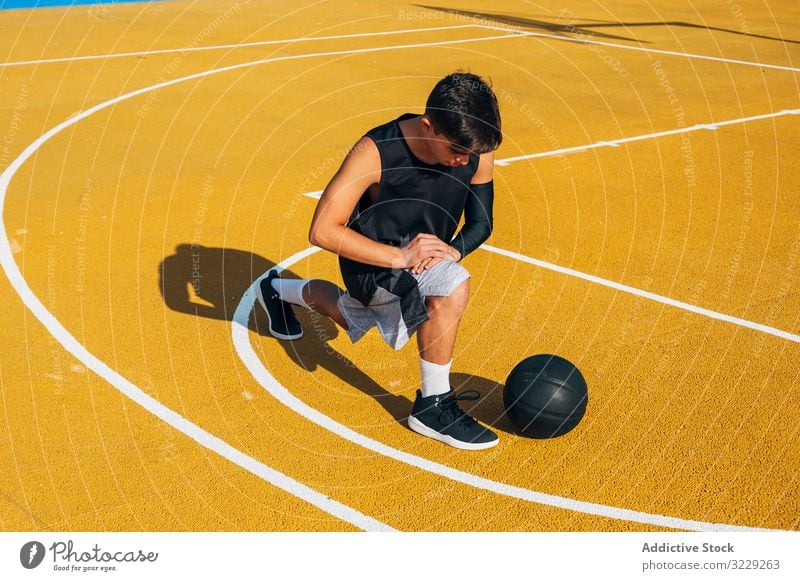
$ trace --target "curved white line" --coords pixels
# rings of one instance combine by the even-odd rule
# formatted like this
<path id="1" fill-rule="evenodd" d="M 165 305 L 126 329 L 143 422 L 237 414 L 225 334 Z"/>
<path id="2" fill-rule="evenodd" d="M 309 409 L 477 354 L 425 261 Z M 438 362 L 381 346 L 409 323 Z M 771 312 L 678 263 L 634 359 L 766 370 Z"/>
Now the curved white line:
<path id="1" fill-rule="evenodd" d="M 32 143 L 0 174 L 0 265 L 23 302 L 56 339 L 74 356 L 132 400 L 194 440 L 267 481 L 364 530 L 392 530 L 388 525 L 372 519 L 305 486 L 253 459 L 195 425 L 154 399 L 88 352 L 44 306 L 28 286 L 13 258 L 3 218 L 5 198 L 11 179 L 23 164 L 47 141 L 68 127 L 103 109 L 136 96 L 185 81 L 265 63 L 323 56 L 332 56 L 493 40 L 526 35 L 517 33 L 510 35 L 375 48 L 325 52 L 264 59 L 189 75 L 133 91 L 99 104 L 55 126 Z M 249 351 L 252 356 L 248 366 L 253 374 L 278 399 L 302 415 L 346 438 L 372 450 L 418 467 L 467 484 L 525 500 L 602 516 L 675 528 L 721 531 L 732 530 L 761 530 L 666 517 L 578 501 L 531 491 L 499 483 L 456 470 L 392 448 L 358 434 L 314 410 L 293 396 L 268 373 L 253 352 L 247 335 L 245 319 L 244 327 L 233 324 L 234 341 L 241 357 L 248 363 L 242 353 Z M 254 283 L 242 299 L 236 312 L 250 314 L 254 301 Z M 281 265 L 286 265 L 318 250 L 311 248 L 284 261 Z"/>
<path id="2" fill-rule="evenodd" d="M 130 57 L 135 56 L 146 56 L 176 53 L 185 54 L 213 50 L 247 48 L 280 44 L 291 44 L 314 41 L 333 40 L 405 34 L 419 32 L 427 32 L 468 28 L 484 28 L 473 24 L 463 25 L 410 29 L 365 33 L 313 37 L 309 36 L 293 38 L 200 47 L 187 47 L 172 49 L 163 49 L 144 51 L 67 57 L 0 63 L 0 68 L 7 67 L 79 61 Z"/>
<path id="3" fill-rule="evenodd" d="M 232 338 L 238 354 L 255 379 L 273 396 L 293 411 L 349 441 L 382 455 L 432 473 L 464 484 L 514 498 L 582 513 L 670 528 L 703 531 L 760 531 L 773 530 L 689 520 L 647 513 L 547 494 L 501 483 L 458 470 L 394 448 L 358 433 L 309 406 L 293 395 L 269 373 L 258 357 L 250 342 L 248 323 L 255 300 L 255 288 L 262 276 L 246 291 L 235 311 L 232 324 Z M 294 254 L 275 267 L 281 271 L 321 249 L 312 247 Z"/>
<path id="4" fill-rule="evenodd" d="M 150 396 L 93 355 L 67 331 L 65 327 L 47 310 L 30 288 L 18 268 L 13 256 L 4 222 L 4 204 L 10 181 L 19 169 L 42 145 L 65 129 L 101 110 L 138 95 L 184 81 L 239 68 L 276 61 L 333 54 L 346 54 L 441 44 L 476 41 L 480 39 L 469 39 L 465 41 L 454 41 L 397 47 L 383 47 L 350 51 L 342 51 L 266 59 L 199 73 L 136 90 L 96 105 L 52 128 L 28 146 L 0 175 L 0 264 L 13 287 L 27 307 L 62 346 L 86 366 L 129 398 L 162 420 L 200 444 L 275 486 L 355 526 L 368 531 L 390 531 L 394 529 L 302 484 L 250 457 L 182 417 Z"/>
<path id="5" fill-rule="evenodd" d="M 160 419 L 198 443 L 273 485 L 303 500 L 336 517 L 366 531 L 390 531 L 394 529 L 322 494 L 246 455 L 222 440 L 199 427 L 157 401 L 93 355 L 66 330 L 63 326 L 42 304 L 28 286 L 13 259 L 2 216 L 2 212 L 8 183 L 13 171 L 7 176 L 5 171 L 0 183 L 0 262 L 12 285 L 28 308 L 62 346 L 86 366 L 129 398 Z"/>

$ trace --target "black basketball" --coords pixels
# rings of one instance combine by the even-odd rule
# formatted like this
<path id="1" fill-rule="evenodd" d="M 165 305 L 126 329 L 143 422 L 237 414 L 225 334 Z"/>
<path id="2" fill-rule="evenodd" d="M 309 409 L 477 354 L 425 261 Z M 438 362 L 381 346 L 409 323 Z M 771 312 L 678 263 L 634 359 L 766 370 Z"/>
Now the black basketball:
<path id="1" fill-rule="evenodd" d="M 587 385 L 581 373 L 572 363 L 556 355 L 536 355 L 525 359 L 514 367 L 507 379 L 503 394 L 504 405 L 508 415 L 523 434 L 536 438 L 553 438 L 566 434 L 578 425 L 585 413 L 588 401 Z"/>

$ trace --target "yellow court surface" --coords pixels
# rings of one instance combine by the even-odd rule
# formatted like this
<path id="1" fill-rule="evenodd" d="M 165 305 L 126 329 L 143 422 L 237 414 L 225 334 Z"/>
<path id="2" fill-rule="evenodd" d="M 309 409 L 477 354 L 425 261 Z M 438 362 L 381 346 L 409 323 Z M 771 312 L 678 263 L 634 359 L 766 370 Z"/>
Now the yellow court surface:
<path id="1" fill-rule="evenodd" d="M 800 3 L 786 0 L 596 2 L 433 0 L 429 3 L 284 0 L 270 2 L 195 0 L 0 9 L 0 261 L 0 531 L 649 531 L 800 530 L 800 16 Z M 309 245 L 308 232 L 317 199 L 349 149 L 367 130 L 407 112 L 421 113 L 434 82 L 457 69 L 490 78 L 500 104 L 504 141 L 496 153 L 494 231 L 486 244 L 463 261 L 471 274 L 471 299 L 459 332 L 451 379 L 454 388 L 481 392 L 473 416 L 498 431 L 500 445 L 485 451 L 461 451 L 415 434 L 405 424 L 421 378 L 415 344 L 394 353 L 374 330 L 355 345 L 326 318 L 297 310 L 306 335 L 293 343 L 272 338 L 252 285 L 277 264 L 288 278 L 323 278 L 343 286 L 336 256 Z M 588 384 L 589 404 L 584 420 L 565 437 L 540 440 L 522 436 L 503 412 L 502 387 L 514 364 L 537 353 L 557 354 L 577 364 Z"/>

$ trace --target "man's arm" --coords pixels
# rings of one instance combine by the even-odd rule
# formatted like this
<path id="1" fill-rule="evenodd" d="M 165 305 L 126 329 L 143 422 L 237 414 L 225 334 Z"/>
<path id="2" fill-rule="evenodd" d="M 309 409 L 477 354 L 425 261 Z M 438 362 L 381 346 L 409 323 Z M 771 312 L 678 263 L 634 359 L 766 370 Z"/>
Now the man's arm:
<path id="1" fill-rule="evenodd" d="M 481 155 L 478 168 L 471 181 L 471 191 L 468 196 L 465 208 L 465 224 L 449 244 L 448 254 L 445 258 L 458 262 L 471 252 L 480 246 L 491 234 L 493 223 L 492 209 L 493 205 L 493 185 L 492 178 L 494 162 L 494 155 L 492 151 Z M 436 265 L 443 258 L 432 258 L 412 266 L 411 273 L 417 274 Z"/>
<path id="2" fill-rule="evenodd" d="M 481 156 L 478 168 L 471 182 L 471 191 L 468 196 L 464 210 L 465 222 L 462 228 L 450 243 L 451 247 L 455 249 L 460 260 L 476 249 L 491 235 L 493 224 L 493 200 L 494 196 L 492 176 L 494 161 L 494 154 L 490 152 Z"/>
<path id="3" fill-rule="evenodd" d="M 360 198 L 372 184 L 379 183 L 381 174 L 380 153 L 371 138 L 364 136 L 351 150 L 342 165 L 323 192 L 314 214 L 309 233 L 309 241 L 313 244 L 348 259 L 367 264 L 390 268 L 408 268 L 430 258 L 447 256 L 451 248 L 432 234 L 419 234 L 405 247 L 399 248 L 377 242 L 366 237 L 347 227 L 347 223 Z"/>

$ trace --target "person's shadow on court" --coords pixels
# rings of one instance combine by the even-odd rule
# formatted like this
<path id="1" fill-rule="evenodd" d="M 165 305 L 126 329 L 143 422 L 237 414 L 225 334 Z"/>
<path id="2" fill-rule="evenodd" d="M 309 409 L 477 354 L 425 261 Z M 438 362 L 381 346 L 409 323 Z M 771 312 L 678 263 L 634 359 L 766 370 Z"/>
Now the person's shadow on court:
<path id="1" fill-rule="evenodd" d="M 180 244 L 174 254 L 165 258 L 159 266 L 159 287 L 165 304 L 172 310 L 190 315 L 233 322 L 235 312 L 245 293 L 255 280 L 274 267 L 275 263 L 253 253 L 234 249 L 209 247 L 196 244 Z M 304 337 L 295 341 L 277 341 L 292 361 L 307 371 L 314 371 L 319 366 L 334 374 L 344 381 L 377 400 L 396 421 L 405 422 L 412 405 L 408 399 L 388 392 L 347 358 L 332 347 L 328 342 L 337 337 L 339 330 L 335 323 L 326 317 L 295 307 L 295 311 L 304 329 Z M 272 338 L 268 330 L 268 318 L 257 302 L 247 320 L 247 328 L 260 335 Z M 281 276 L 285 278 L 298 278 L 289 270 L 284 270 Z"/>
<path id="2" fill-rule="evenodd" d="M 234 249 L 209 247 L 196 244 L 182 244 L 176 247 L 174 254 L 165 258 L 159 266 L 159 288 L 166 305 L 174 311 L 218 320 L 233 321 L 235 312 L 245 293 L 255 280 L 274 267 L 275 263 L 253 253 Z M 304 329 L 304 337 L 295 341 L 277 341 L 292 361 L 307 371 L 314 371 L 319 366 L 378 401 L 395 420 L 405 425 L 413 403 L 408 398 L 390 393 L 329 344 L 339 333 L 339 327 L 327 317 L 295 307 L 295 312 Z M 477 390 L 482 396 L 474 407 L 466 400 L 462 407 L 481 422 L 507 432 L 513 431 L 513 426 L 502 411 L 502 386 L 489 379 L 470 375 L 454 373 L 451 377 L 453 388 L 460 392 L 469 389 Z M 247 328 L 260 335 L 272 338 L 268 330 L 268 318 L 257 302 L 247 318 Z M 288 269 L 280 275 L 285 278 L 299 278 Z"/>

